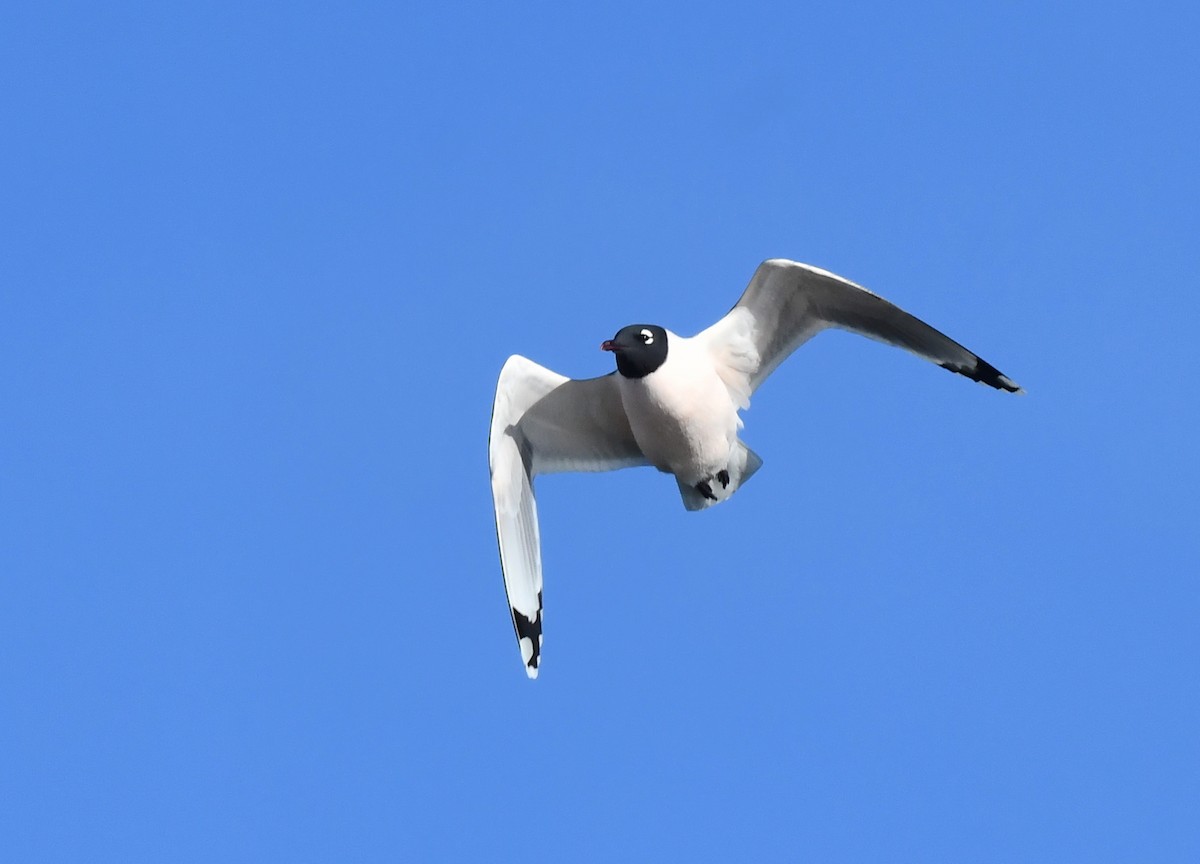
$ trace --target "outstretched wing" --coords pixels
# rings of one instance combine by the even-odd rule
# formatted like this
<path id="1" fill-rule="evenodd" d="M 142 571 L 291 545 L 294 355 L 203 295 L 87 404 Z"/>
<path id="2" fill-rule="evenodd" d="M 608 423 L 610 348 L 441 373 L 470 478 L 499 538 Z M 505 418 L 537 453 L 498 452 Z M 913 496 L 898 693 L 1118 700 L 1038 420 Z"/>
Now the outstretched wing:
<path id="1" fill-rule="evenodd" d="M 502 570 L 514 626 L 528 676 L 537 677 L 542 635 L 542 576 L 539 534 L 533 480 L 537 474 L 567 471 L 601 471 L 648 464 L 637 445 L 622 406 L 615 375 L 583 380 L 571 380 L 516 354 L 507 360 L 499 376 L 493 410 L 489 443 L 489 463 Z"/>
<path id="2" fill-rule="evenodd" d="M 785 259 L 771 259 L 761 264 L 737 304 L 726 316 L 702 333 L 716 351 L 733 357 L 752 391 L 799 346 L 825 328 L 838 327 L 906 349 L 949 370 L 998 389 L 1021 393 L 1020 386 L 982 359 L 941 332 L 866 289 L 827 271 Z"/>

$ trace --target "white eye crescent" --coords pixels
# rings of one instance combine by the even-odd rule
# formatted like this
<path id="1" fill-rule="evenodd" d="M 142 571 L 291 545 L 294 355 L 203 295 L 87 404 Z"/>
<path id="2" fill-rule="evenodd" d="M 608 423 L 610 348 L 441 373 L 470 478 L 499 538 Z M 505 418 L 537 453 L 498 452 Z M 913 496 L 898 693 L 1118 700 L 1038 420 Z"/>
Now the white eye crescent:
<path id="1" fill-rule="evenodd" d="M 653 334 L 650 330 L 646 329 L 642 329 L 639 334 L 642 338 L 643 343 L 648 345 L 653 344 L 654 338 Z"/>

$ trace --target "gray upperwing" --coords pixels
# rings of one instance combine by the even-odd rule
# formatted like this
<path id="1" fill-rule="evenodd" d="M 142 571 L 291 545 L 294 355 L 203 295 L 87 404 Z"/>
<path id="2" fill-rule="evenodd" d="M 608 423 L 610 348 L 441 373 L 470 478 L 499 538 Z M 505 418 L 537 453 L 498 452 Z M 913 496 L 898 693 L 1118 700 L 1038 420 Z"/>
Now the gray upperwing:
<path id="1" fill-rule="evenodd" d="M 598 471 L 647 464 L 631 433 L 613 376 L 573 381 L 522 357 L 514 355 L 504 364 L 498 381 L 489 438 L 489 464 L 502 571 L 514 627 L 529 678 L 537 678 L 542 637 L 542 575 L 539 532 L 533 482 L 537 474 L 571 470 Z"/>
<path id="2" fill-rule="evenodd" d="M 903 348 L 950 370 L 998 389 L 1021 393 L 1021 387 L 981 358 L 931 326 L 861 286 L 818 268 L 785 259 L 771 259 L 760 264 L 741 298 L 729 314 L 707 331 L 717 343 L 742 335 L 749 338 L 758 354 L 756 369 L 748 375 L 750 387 L 754 390 L 784 359 L 815 334 L 829 327 L 838 327 Z"/>

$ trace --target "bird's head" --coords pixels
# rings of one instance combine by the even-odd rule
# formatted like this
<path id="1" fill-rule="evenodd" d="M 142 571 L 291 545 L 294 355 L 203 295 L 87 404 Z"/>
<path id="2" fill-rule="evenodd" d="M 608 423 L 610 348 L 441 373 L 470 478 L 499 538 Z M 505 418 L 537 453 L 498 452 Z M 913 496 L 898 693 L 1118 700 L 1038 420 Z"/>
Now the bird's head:
<path id="1" fill-rule="evenodd" d="M 623 327 L 613 338 L 602 343 L 601 349 L 614 352 L 618 373 L 627 378 L 642 378 L 658 369 L 666 361 L 668 349 L 668 335 L 665 329 L 656 325 L 636 324 Z"/>

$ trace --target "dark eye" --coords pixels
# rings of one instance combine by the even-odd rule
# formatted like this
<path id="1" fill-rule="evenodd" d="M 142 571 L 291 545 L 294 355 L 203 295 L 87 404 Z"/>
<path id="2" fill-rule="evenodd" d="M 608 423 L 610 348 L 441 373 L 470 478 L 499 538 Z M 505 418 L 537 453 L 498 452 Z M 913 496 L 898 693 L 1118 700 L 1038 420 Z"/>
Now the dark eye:
<path id="1" fill-rule="evenodd" d="M 643 329 L 638 333 L 638 338 L 645 344 L 653 344 L 653 335 L 651 331 L 647 329 Z"/>

